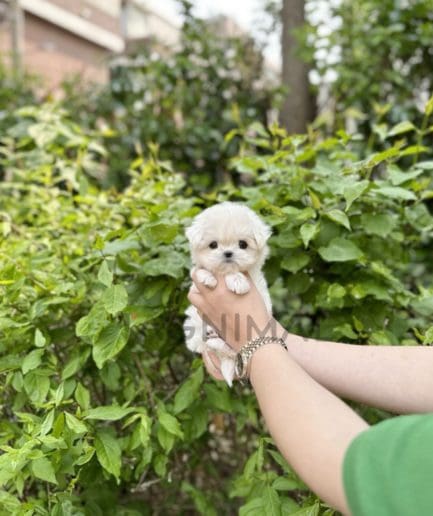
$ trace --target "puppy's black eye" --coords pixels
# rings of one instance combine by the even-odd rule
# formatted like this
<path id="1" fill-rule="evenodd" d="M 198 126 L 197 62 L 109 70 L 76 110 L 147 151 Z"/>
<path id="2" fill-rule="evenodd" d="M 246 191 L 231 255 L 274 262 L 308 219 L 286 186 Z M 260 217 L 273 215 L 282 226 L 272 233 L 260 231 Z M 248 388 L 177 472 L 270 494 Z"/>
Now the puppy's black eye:
<path id="1" fill-rule="evenodd" d="M 239 247 L 242 249 L 246 249 L 248 246 L 247 242 L 244 240 L 240 240 L 239 243 Z"/>
<path id="2" fill-rule="evenodd" d="M 219 246 L 218 245 L 216 241 L 212 241 L 209 245 L 209 246 L 211 249 L 215 249 Z"/>

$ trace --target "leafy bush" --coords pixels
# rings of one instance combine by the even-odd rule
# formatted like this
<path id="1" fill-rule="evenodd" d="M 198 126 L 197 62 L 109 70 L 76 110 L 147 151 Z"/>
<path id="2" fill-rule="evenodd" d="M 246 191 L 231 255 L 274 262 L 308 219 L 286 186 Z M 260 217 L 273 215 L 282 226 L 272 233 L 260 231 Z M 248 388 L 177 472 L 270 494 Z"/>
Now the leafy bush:
<path id="1" fill-rule="evenodd" d="M 286 325 L 296 332 L 325 339 L 339 339 L 377 344 L 416 343 L 419 335 L 414 328 L 427 326 L 432 316 L 427 306 L 432 302 L 431 291 L 432 268 L 427 254 L 431 252 L 433 220 L 429 207 L 433 192 L 430 172 L 433 161 L 417 161 L 420 146 L 405 146 L 401 140 L 380 153 L 374 153 L 361 160 L 357 157 L 358 142 L 342 131 L 332 138 L 316 140 L 317 135 L 288 137 L 279 127 L 271 128 L 270 133 L 258 127 L 258 133 L 245 139 L 263 148 L 260 156 L 247 154 L 234 160 L 233 167 L 256 178 L 256 185 L 240 189 L 240 193 L 256 210 L 266 213 L 275 233 L 271 240 L 272 254 L 266 265 L 266 271 L 272 285 L 272 293 L 279 315 Z M 409 166 L 404 166 L 408 157 L 415 158 Z M 397 128 L 391 128 L 388 133 L 393 134 Z"/>
<path id="2" fill-rule="evenodd" d="M 38 82 L 36 78 L 27 74 L 21 78 L 13 76 L 3 63 L 0 56 L 0 134 L 2 134 L 5 128 L 9 126 L 13 122 L 12 115 L 15 109 L 21 106 L 34 102 L 36 97 L 34 90 Z"/>
<path id="3" fill-rule="evenodd" d="M 235 139 L 228 144 L 224 142 L 224 135 L 233 128 L 247 125 L 256 119 L 266 124 L 269 112 L 277 102 L 277 81 L 266 77 L 262 54 L 250 36 L 225 37 L 218 34 L 217 28 L 193 15 L 190 2 L 182 0 L 184 20 L 178 47 L 168 49 L 155 42 L 150 42 L 111 63 L 111 78 L 108 89 L 94 92 L 94 86 L 68 87 L 65 103 L 79 122 L 93 127 L 95 120 L 111 127 L 105 142 L 111 156 L 107 179 L 108 184 L 124 187 L 128 180 L 127 169 L 129 162 L 142 153 L 148 153 L 148 142 L 158 145 L 160 159 L 169 159 L 177 170 L 184 173 L 187 181 L 199 190 L 223 181 L 228 172 L 228 160 L 237 153 L 239 140 Z"/>
<path id="4" fill-rule="evenodd" d="M 2 292 L 0 308 L 0 404 L 5 415 L 0 424 L 0 514 L 105 515 L 221 513 L 260 514 L 291 514 L 306 506 L 310 514 L 333 514 L 308 492 L 269 440 L 249 389 L 236 384 L 233 390 L 206 377 L 201 362 L 186 351 L 182 331 L 190 262 L 183 227 L 205 206 L 224 199 L 244 201 L 261 214 L 274 229 L 266 271 L 277 315 L 288 328 L 303 334 L 346 341 L 401 344 L 431 343 L 433 294 L 431 257 L 433 218 L 427 205 L 432 196 L 431 162 L 419 160 L 419 149 L 399 143 L 359 161 L 358 144 L 343 132 L 323 141 L 317 134 L 288 137 L 280 128 L 256 124 L 242 134 L 231 132 L 227 138 L 242 137 L 242 154 L 232 161 L 233 169 L 250 177 L 249 185 L 237 188 L 229 184 L 202 198 L 192 197 L 183 177 L 154 155 L 137 158 L 131 167 L 131 182 L 124 192 L 101 191 L 97 184 L 105 152 L 99 134 L 83 131 L 63 112 L 47 105 L 15 113 L 17 121 L 0 142 L 1 165 L 8 180 L 0 183 L 0 288 Z M 383 415 L 372 410 L 364 412 L 370 421 Z"/>
<path id="5" fill-rule="evenodd" d="M 332 114 L 338 127 L 344 126 L 348 117 L 356 121 L 359 129 L 368 135 L 375 131 L 373 125 L 383 121 L 391 126 L 405 120 L 410 120 L 416 125 L 421 125 L 422 111 L 421 106 L 433 89 L 430 71 L 433 65 L 433 15 L 431 0 L 414 0 L 403 2 L 368 0 L 345 0 L 326 4 L 331 20 L 324 28 L 323 18 L 315 17 L 303 34 L 305 58 L 309 53 L 315 69 L 329 93 Z M 307 5 L 311 12 L 317 11 L 321 0 L 308 0 Z"/>
<path id="6" fill-rule="evenodd" d="M 0 502 L 4 514 L 143 514 L 191 512 L 194 504 L 201 511 L 231 510 L 225 471 L 238 472 L 256 443 L 240 435 L 257 435 L 258 423 L 252 398 L 246 403 L 239 397 L 231 397 L 228 389 L 204 378 L 202 365 L 185 350 L 182 331 L 183 311 L 186 306 L 189 261 L 183 227 L 197 211 L 193 200 L 177 195 L 183 188 L 183 179 L 172 172 L 168 164 L 152 161 L 135 161 L 130 187 L 122 194 L 97 190 L 90 175 L 99 168 L 100 145 L 51 106 L 23 109 L 16 115 L 18 122 L 1 142 L 1 161 L 9 180 L 0 184 L 1 231 L 3 242 L 0 260 L 2 299 L 0 313 L 2 389 L 0 395 L 4 416 L 0 424 Z M 244 447 L 234 446 L 237 439 Z"/>

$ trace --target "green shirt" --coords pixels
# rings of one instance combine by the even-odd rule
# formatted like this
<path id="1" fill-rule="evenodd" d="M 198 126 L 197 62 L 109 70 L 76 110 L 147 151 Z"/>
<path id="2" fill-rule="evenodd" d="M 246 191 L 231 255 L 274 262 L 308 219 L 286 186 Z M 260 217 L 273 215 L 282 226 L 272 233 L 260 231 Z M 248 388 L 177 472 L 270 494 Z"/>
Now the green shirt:
<path id="1" fill-rule="evenodd" d="M 345 456 L 343 468 L 343 478 L 345 491 L 352 516 L 433 516 L 433 414 L 394 417 L 371 427 L 357 436 L 350 445 Z"/>

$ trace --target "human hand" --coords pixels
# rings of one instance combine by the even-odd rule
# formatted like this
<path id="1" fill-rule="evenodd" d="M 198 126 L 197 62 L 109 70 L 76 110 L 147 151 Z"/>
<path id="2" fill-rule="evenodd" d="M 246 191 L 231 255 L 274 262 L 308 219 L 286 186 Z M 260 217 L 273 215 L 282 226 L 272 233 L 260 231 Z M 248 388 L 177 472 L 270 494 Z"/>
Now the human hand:
<path id="1" fill-rule="evenodd" d="M 208 349 L 205 349 L 202 353 L 202 358 L 207 371 L 214 379 L 219 380 L 224 380 L 220 367 L 221 367 L 220 359 L 218 358 L 216 354 Z"/>
<path id="2" fill-rule="evenodd" d="M 250 285 L 250 291 L 242 295 L 235 294 L 227 289 L 223 274 L 216 274 L 217 284 L 215 288 L 211 289 L 199 282 L 194 271 L 192 275 L 194 283 L 189 292 L 188 299 L 198 310 L 206 321 L 217 330 L 221 338 L 237 352 L 249 340 L 260 335 L 266 330 L 271 330 L 269 323 L 275 322 L 269 314 L 263 301 L 262 297 L 247 274 Z"/>

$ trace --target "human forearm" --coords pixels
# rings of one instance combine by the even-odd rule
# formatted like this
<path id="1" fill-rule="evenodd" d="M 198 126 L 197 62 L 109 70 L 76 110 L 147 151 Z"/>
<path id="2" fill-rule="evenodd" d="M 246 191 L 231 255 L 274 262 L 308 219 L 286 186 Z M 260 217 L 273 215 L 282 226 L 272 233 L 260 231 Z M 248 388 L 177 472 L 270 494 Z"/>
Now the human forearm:
<path id="1" fill-rule="evenodd" d="M 404 413 L 433 411 L 433 348 L 416 346 L 368 346 L 352 345 L 308 339 L 288 334 L 287 339 L 289 352 L 299 365 L 321 384 L 340 396 L 372 405 L 398 413 Z M 252 326 L 268 331 L 269 316 L 260 294 L 252 283 L 250 292 L 241 296 L 232 293 L 227 290 L 221 276 L 216 288 L 212 290 L 198 284 L 199 293 L 190 292 L 189 299 L 214 325 L 223 335 L 226 342 L 237 351 L 250 337 Z M 276 332 L 287 333 L 278 323 Z"/>
<path id="2" fill-rule="evenodd" d="M 368 426 L 360 417 L 339 399 L 313 379 L 299 366 L 283 348 L 271 344 L 264 346 L 256 351 L 251 360 L 250 379 L 259 402 L 260 407 L 268 428 L 282 454 L 309 487 L 331 505 L 346 514 L 347 509 L 342 482 L 342 465 L 345 452 L 353 438 Z"/>
<path id="3" fill-rule="evenodd" d="M 413 346 L 374 346 L 346 344 L 304 338 L 288 333 L 286 340 L 289 352 L 296 362 L 318 382 L 339 396 L 361 402 L 397 413 L 433 412 L 433 349 L 429 347 Z M 281 325 L 279 332 L 283 332 Z"/>

